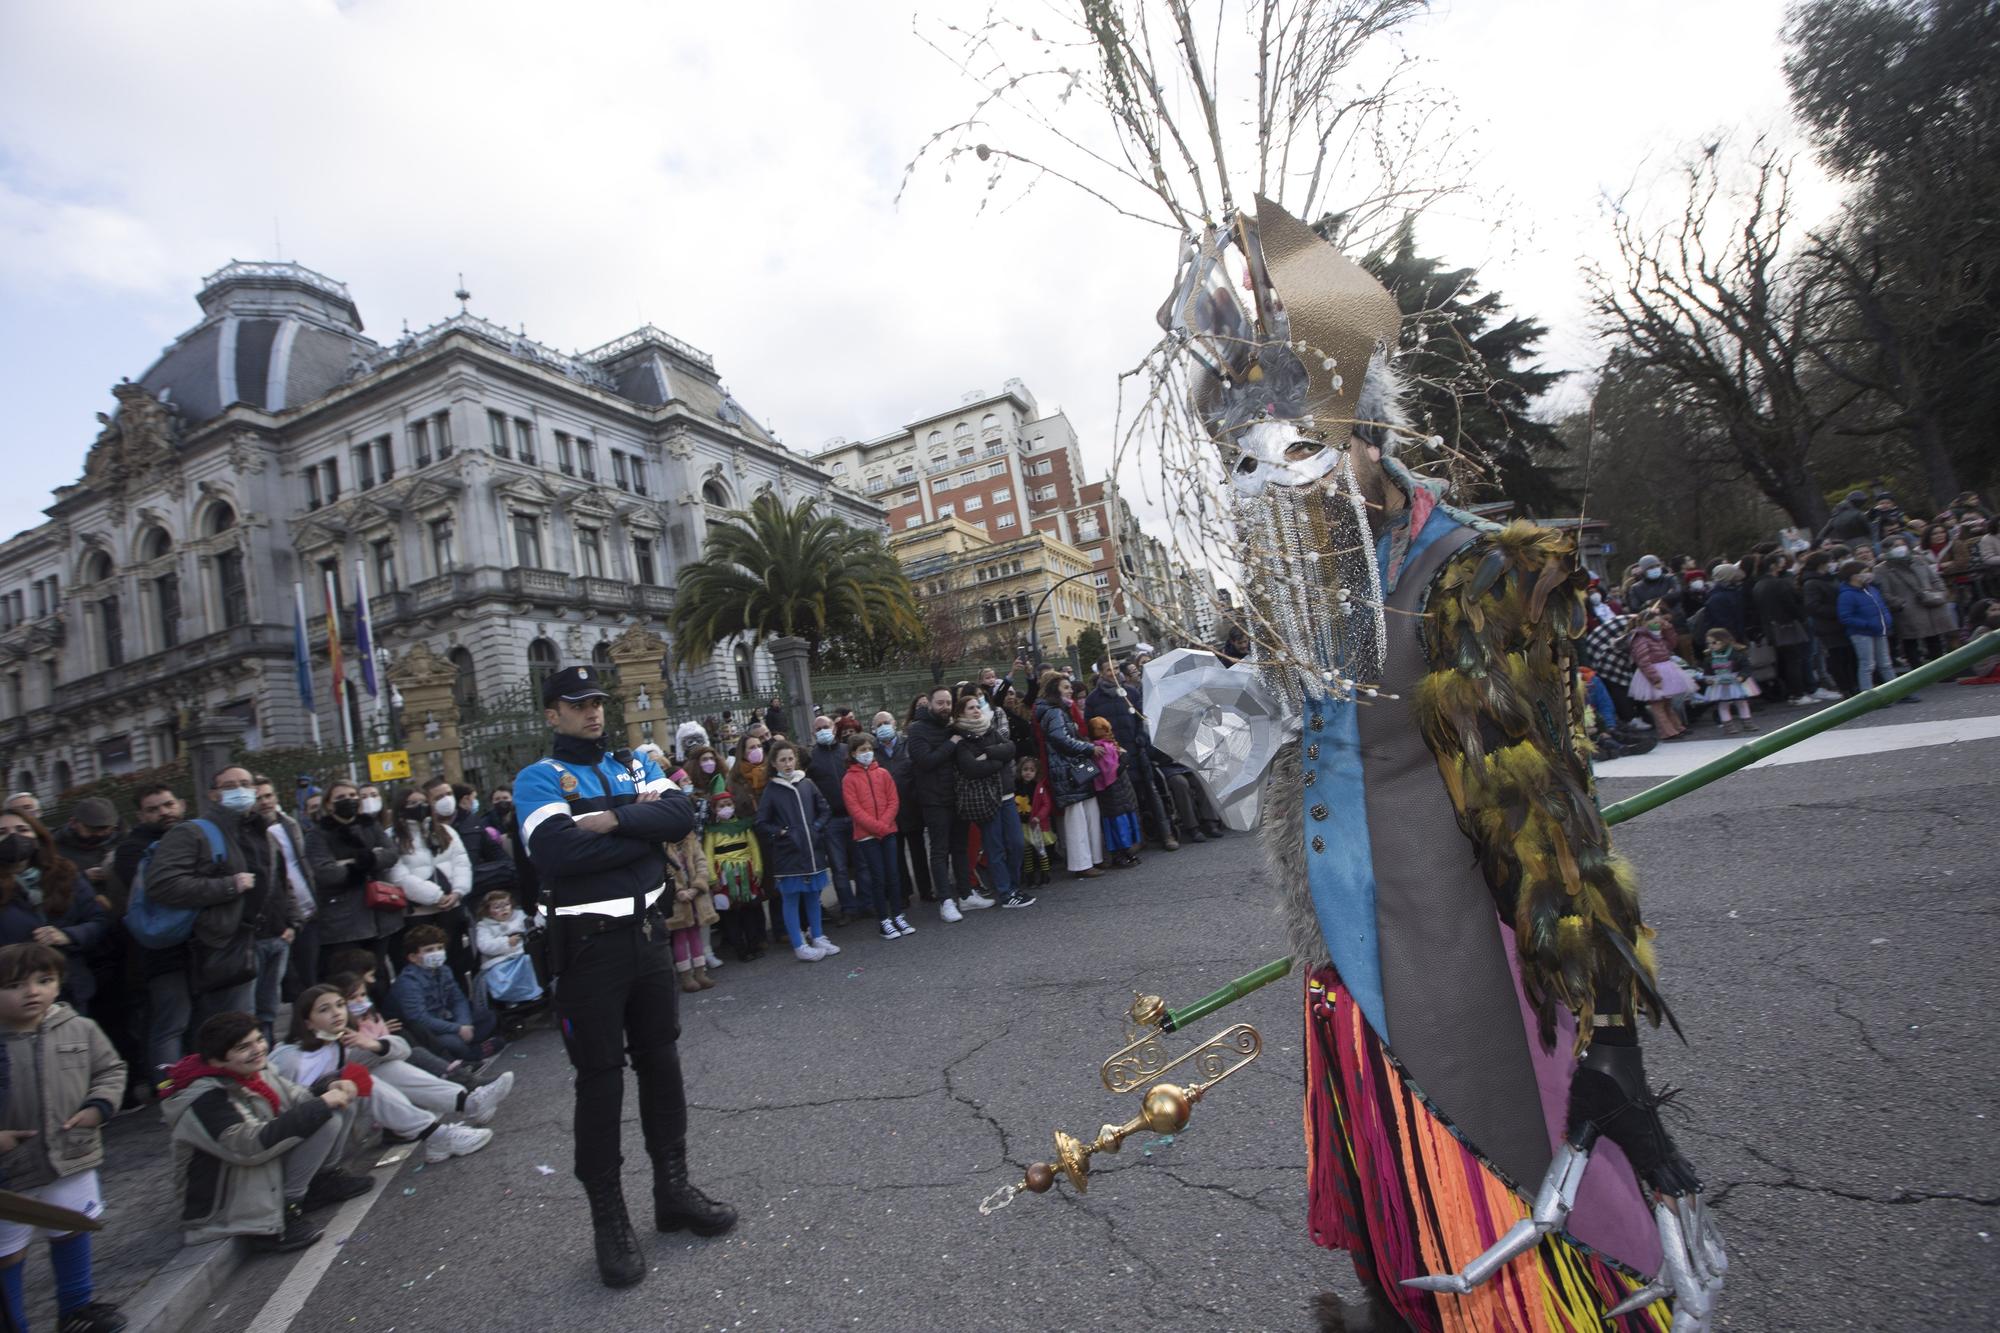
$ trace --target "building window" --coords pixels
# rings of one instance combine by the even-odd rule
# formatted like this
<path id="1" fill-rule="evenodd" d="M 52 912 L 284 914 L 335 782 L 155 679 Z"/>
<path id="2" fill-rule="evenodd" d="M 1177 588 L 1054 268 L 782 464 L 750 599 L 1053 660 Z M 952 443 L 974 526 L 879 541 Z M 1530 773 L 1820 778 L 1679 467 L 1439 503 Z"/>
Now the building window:
<path id="1" fill-rule="evenodd" d="M 247 625 L 250 620 L 247 586 L 243 556 L 239 550 L 229 550 L 216 556 L 217 579 L 223 623 L 227 629 Z"/>
<path id="2" fill-rule="evenodd" d="M 450 412 L 439 412 L 433 418 L 433 433 L 437 456 L 440 461 L 450 458 L 453 452 L 453 443 L 450 424 Z"/>
<path id="3" fill-rule="evenodd" d="M 947 503 L 937 507 L 937 517 L 941 519 L 954 517 L 956 512 L 955 505 Z"/>
<path id="4" fill-rule="evenodd" d="M 555 672 L 559 664 L 558 654 L 555 644 L 546 638 L 537 638 L 530 643 L 527 654 L 530 682 L 537 697 L 543 680 Z"/>
<path id="5" fill-rule="evenodd" d="M 543 568 L 543 559 L 539 517 L 535 513 L 517 511 L 511 516 L 516 549 L 516 564 L 525 568 Z"/>
<path id="6" fill-rule="evenodd" d="M 597 476 L 594 445 L 591 441 L 579 437 L 575 440 L 582 479 L 589 481 L 597 481 Z"/>
<path id="7" fill-rule="evenodd" d="M 1095 571 L 1092 576 L 1093 586 L 1101 589 L 1108 588 L 1110 581 L 1109 571 Z"/>
<path id="8" fill-rule="evenodd" d="M 996 414 L 989 413 L 982 417 L 981 428 L 982 435 L 989 438 L 996 436 L 1000 433 L 1000 426 Z"/>
<path id="9" fill-rule="evenodd" d="M 1087 516 L 1080 522 L 1078 535 L 1080 540 L 1087 541 L 1099 539 L 1102 535 L 1097 520 L 1094 516 Z"/>
<path id="10" fill-rule="evenodd" d="M 631 490 L 627 456 L 621 451 L 614 449 L 609 451 L 612 467 L 614 484 L 621 490 Z"/>
<path id="11" fill-rule="evenodd" d="M 755 692 L 753 677 L 751 649 L 746 645 L 738 644 L 732 654 L 738 694 L 747 697 Z"/>
<path id="12" fill-rule="evenodd" d="M 653 586 L 657 584 L 657 576 L 653 541 L 648 538 L 633 538 L 633 551 L 634 577 L 637 583 L 646 586 Z"/>
<path id="13" fill-rule="evenodd" d="M 605 578 L 604 555 L 600 530 L 590 527 L 580 527 L 576 529 L 579 570 L 586 577 Z"/>
<path id="14" fill-rule="evenodd" d="M 927 437 L 927 444 L 932 447 L 941 447 L 944 442 L 944 436 L 942 430 L 932 430 Z"/>
<path id="15" fill-rule="evenodd" d="M 413 461 L 413 467 L 420 468 L 427 466 L 431 461 L 429 433 L 427 420 L 419 420 L 409 424 L 407 428 Z"/>
<path id="16" fill-rule="evenodd" d="M 987 465 L 983 474 L 988 478 L 998 477 L 1006 474 L 1007 464 L 1003 459 Z"/>
<path id="17" fill-rule="evenodd" d="M 1056 499 L 1056 488 L 1052 486 L 1047 486 L 1035 490 L 1032 495 L 1032 499 L 1037 502 L 1047 502 Z"/>
<path id="18" fill-rule="evenodd" d="M 319 468 L 314 465 L 304 470 L 308 491 L 308 509 L 314 511 L 322 508 L 325 502 L 322 487 Z"/>
<path id="19" fill-rule="evenodd" d="M 177 575 L 169 573 L 154 579 L 155 610 L 159 621 L 161 646 L 163 650 L 176 648 L 179 643 L 179 625 L 181 614 L 181 604 Z"/>
<path id="20" fill-rule="evenodd" d="M 354 465 L 357 488 L 362 491 L 370 490 L 376 484 L 372 444 L 362 444 L 353 450 Z"/>
<path id="21" fill-rule="evenodd" d="M 1003 529 L 1013 528 L 1016 523 L 1015 515 L 1009 513 L 1002 513 L 995 518 L 995 527 Z"/>
<path id="22" fill-rule="evenodd" d="M 464 646 L 452 648 L 447 656 L 456 673 L 453 683 L 454 700 L 465 715 L 470 716 L 478 707 L 478 696 L 476 670 L 471 653 Z"/>
<path id="23" fill-rule="evenodd" d="M 996 505 L 1008 504 L 1011 500 L 1011 488 L 1002 488 L 991 493 L 991 501 Z"/>
<path id="24" fill-rule="evenodd" d="M 634 454 L 628 457 L 633 492 L 641 497 L 649 494 L 646 476 L 646 461 L 644 455 Z"/>
<path id="25" fill-rule="evenodd" d="M 968 513 L 978 512 L 983 506 L 983 498 L 977 495 L 973 495 L 964 498 L 962 505 L 963 512 Z"/>
<path id="26" fill-rule="evenodd" d="M 1053 459 L 1043 459 L 1036 462 L 1033 468 L 1033 474 L 1038 476 L 1051 474 L 1053 470 Z"/>
<path id="27" fill-rule="evenodd" d="M 396 557 L 396 544 L 394 538 L 379 538 L 372 543 L 371 549 L 377 593 L 384 596 L 394 593 L 399 587 Z"/>
<path id="28" fill-rule="evenodd" d="M 386 483 L 394 479 L 395 473 L 392 436 L 386 434 L 377 438 L 374 442 L 376 457 L 376 469 L 379 482 Z"/>
<path id="29" fill-rule="evenodd" d="M 507 416 L 501 412 L 489 410 L 487 414 L 489 423 L 489 440 L 491 452 L 500 457 L 507 458 L 511 456 L 509 423 Z"/>
<path id="30" fill-rule="evenodd" d="M 575 464 L 570 436 L 562 432 L 555 432 L 558 469 L 564 475 L 575 476 Z"/>
<path id="31" fill-rule="evenodd" d="M 121 608 L 117 597 L 113 595 L 100 600 L 97 604 L 101 629 L 105 668 L 113 668 L 123 665 L 125 658 L 124 651 Z"/>
<path id="32" fill-rule="evenodd" d="M 440 517 L 429 522 L 429 534 L 434 573 L 440 576 L 455 569 L 455 534 L 453 520 L 449 517 Z"/>
<path id="33" fill-rule="evenodd" d="M 897 481 L 902 484 L 907 484 L 914 481 L 915 474 L 913 464 L 902 464 L 897 467 L 896 474 Z"/>
<path id="34" fill-rule="evenodd" d="M 514 422 L 518 457 L 521 462 L 531 465 L 536 463 L 535 427 L 532 422 L 517 417 Z"/>
<path id="35" fill-rule="evenodd" d="M 905 529 L 914 528 L 921 525 L 923 521 L 921 515 L 913 515 L 906 518 L 904 524 Z"/>
<path id="36" fill-rule="evenodd" d="M 977 473 L 970 471 L 959 473 L 952 485 L 962 487 L 974 484 L 978 480 Z"/>

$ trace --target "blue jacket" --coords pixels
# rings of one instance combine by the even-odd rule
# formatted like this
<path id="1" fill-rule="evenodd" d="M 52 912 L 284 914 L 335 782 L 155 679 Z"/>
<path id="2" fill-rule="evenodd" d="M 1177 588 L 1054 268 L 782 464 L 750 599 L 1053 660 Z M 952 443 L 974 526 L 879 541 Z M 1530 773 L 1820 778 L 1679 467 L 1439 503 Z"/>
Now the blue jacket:
<path id="1" fill-rule="evenodd" d="M 1893 614 L 1879 589 L 1871 584 L 1864 587 L 1843 583 L 1838 594 L 1838 617 L 1843 628 L 1850 634 L 1868 637 L 1886 637 L 1890 635 L 1894 621 Z"/>
<path id="2" fill-rule="evenodd" d="M 830 814 L 825 800 L 813 782 L 802 774 L 798 781 L 788 783 L 772 777 L 759 801 L 754 823 L 767 837 L 766 874 L 777 876 L 815 874 L 828 866 L 819 849 Z"/>
<path id="3" fill-rule="evenodd" d="M 642 753 L 624 765 L 593 740 L 556 736 L 552 755 L 523 768 L 513 783 L 520 835 L 539 879 L 541 896 L 560 916 L 584 912 L 620 917 L 656 903 L 665 885 L 667 861 L 665 847 L 679 842 L 695 829 L 692 802 Z M 618 827 L 606 835 L 584 832 L 574 817 L 601 811 L 614 813 Z M 658 792 L 659 800 L 640 802 L 640 791 Z"/>
<path id="4" fill-rule="evenodd" d="M 471 1006 L 448 966 L 433 968 L 406 965 L 392 985 L 391 992 L 404 1020 L 436 1035 L 455 1034 L 458 1029 L 473 1024 Z"/>
<path id="5" fill-rule="evenodd" d="M 1748 601 L 1741 583 L 1718 584 L 1711 592 L 1705 605 L 1708 628 L 1726 628 L 1738 642 L 1747 642 L 1749 638 L 1748 621 Z"/>

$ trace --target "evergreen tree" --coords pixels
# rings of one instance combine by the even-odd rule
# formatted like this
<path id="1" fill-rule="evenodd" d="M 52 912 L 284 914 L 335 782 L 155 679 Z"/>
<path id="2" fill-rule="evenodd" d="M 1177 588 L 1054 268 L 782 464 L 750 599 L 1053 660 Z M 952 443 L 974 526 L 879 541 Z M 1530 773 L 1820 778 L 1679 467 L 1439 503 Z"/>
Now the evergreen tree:
<path id="1" fill-rule="evenodd" d="M 1507 498 L 1528 515 L 1549 516 L 1573 507 L 1575 501 L 1554 471 L 1537 461 L 1559 454 L 1565 446 L 1554 426 L 1531 415 L 1532 404 L 1568 372 L 1547 371 L 1534 362 L 1535 349 L 1548 330 L 1532 318 L 1508 312 L 1498 291 L 1482 292 L 1473 269 L 1447 269 L 1441 259 L 1417 253 L 1413 216 L 1403 219 L 1389 243 L 1360 262 L 1394 294 L 1405 317 L 1397 366 L 1408 383 L 1407 405 L 1414 425 L 1444 439 L 1447 451 L 1468 455 L 1482 467 L 1475 471 L 1469 500 Z"/>

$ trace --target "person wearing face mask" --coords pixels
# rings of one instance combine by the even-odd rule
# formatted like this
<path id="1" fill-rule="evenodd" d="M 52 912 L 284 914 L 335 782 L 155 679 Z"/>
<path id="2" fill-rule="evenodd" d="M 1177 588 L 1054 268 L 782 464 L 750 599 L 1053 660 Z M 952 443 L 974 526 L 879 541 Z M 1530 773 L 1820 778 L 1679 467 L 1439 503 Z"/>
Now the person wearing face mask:
<path id="1" fill-rule="evenodd" d="M 471 892 L 467 896 L 468 906 L 490 892 L 505 890 L 511 894 L 516 884 L 513 859 L 502 840 L 479 818 L 480 804 L 477 788 L 465 783 L 452 784 L 435 780 L 425 788 L 435 816 L 444 819 L 458 837 L 470 861 L 473 879 Z M 461 962 L 461 956 L 454 955 L 454 966 Z"/>
<path id="2" fill-rule="evenodd" d="M 1942 654 L 1955 631 L 1948 592 L 1935 564 L 1927 553 L 1914 549 L 1908 533 L 1895 531 L 1884 544 L 1884 559 L 1876 566 L 1874 586 L 1892 610 L 1894 618 L 1892 634 L 1904 662 L 1913 667 Z"/>
<path id="3" fill-rule="evenodd" d="M 763 956 L 767 935 L 762 916 L 765 897 L 761 848 L 750 817 L 739 807 L 734 796 L 723 790 L 696 801 L 705 808 L 702 820 L 701 841 L 725 944 L 732 949 L 741 963 Z"/>
<path id="4" fill-rule="evenodd" d="M 905 733 L 914 791 L 928 848 L 928 868 L 931 885 L 939 903 L 940 919 L 950 924 L 962 920 L 961 900 L 971 901 L 971 869 L 968 856 L 966 827 L 955 816 L 956 773 L 952 721 L 953 693 L 949 686 L 939 686 L 929 694 L 924 710 L 913 714 Z M 991 903 L 981 895 L 979 906 Z"/>
<path id="5" fill-rule="evenodd" d="M 898 795 L 897 835 L 895 851 L 900 884 L 915 889 L 915 896 L 926 903 L 934 900 L 921 808 L 917 799 L 914 782 L 915 775 L 905 734 L 897 726 L 893 713 L 882 709 L 872 718 L 872 733 L 876 740 L 877 762 L 895 781 Z M 919 707 L 928 710 L 928 697 L 918 695 L 907 716 L 913 720 Z"/>
<path id="6" fill-rule="evenodd" d="M 32 943 L 54 949 L 63 955 L 66 967 L 59 998 L 80 1014 L 88 1015 L 98 987 L 91 961 L 107 941 L 112 923 L 74 864 L 58 853 L 55 840 L 35 817 L 10 812 L 0 815 L 0 945 Z"/>
<path id="7" fill-rule="evenodd" d="M 437 924 L 444 930 L 449 943 L 462 935 L 467 923 L 461 907 L 472 891 L 473 875 L 470 856 L 446 817 L 437 816 L 423 789 L 407 788 L 395 794 L 389 806 L 398 816 L 390 835 L 399 855 L 390 872 L 390 881 L 403 890 L 408 904 L 405 915 L 405 931 L 419 923 Z M 400 957 L 404 951 L 400 941 L 390 944 L 391 957 Z"/>
<path id="8" fill-rule="evenodd" d="M 1108 666 L 1098 675 L 1097 683 L 1085 700 L 1085 727 L 1092 718 L 1104 718 L 1111 727 L 1113 740 L 1131 763 L 1130 780 L 1142 817 L 1149 825 L 1157 842 L 1169 852 L 1180 849 L 1172 824 L 1168 820 L 1146 748 L 1142 708 L 1135 700 L 1142 698 Z"/>
<path id="9" fill-rule="evenodd" d="M 1615 610 L 1608 604 L 1600 585 L 1594 580 L 1587 596 L 1591 614 L 1598 625 L 1607 624 L 1617 618 Z"/>
<path id="10" fill-rule="evenodd" d="M 386 804 L 381 790 L 372 784 L 359 788 L 359 811 L 361 816 L 386 826 L 389 822 L 385 814 Z"/>
<path id="11" fill-rule="evenodd" d="M 306 859 L 312 873 L 316 913 L 314 921 L 319 952 L 316 969 L 319 976 L 331 975 L 336 954 L 359 947 L 376 955 L 382 975 L 388 975 L 386 943 L 401 931 L 405 915 L 404 907 L 384 905 L 384 894 L 375 894 L 377 905 L 370 905 L 370 882 L 392 882 L 391 872 L 400 855 L 383 827 L 364 813 L 361 791 L 352 781 L 336 780 L 327 787 L 321 817 L 305 827 Z"/>
<path id="12" fill-rule="evenodd" d="M 1897 673 L 1890 650 L 1890 636 L 1895 625 L 1894 613 L 1879 587 L 1874 586 L 1875 572 L 1860 561 L 1851 560 L 1842 564 L 1839 573 L 1843 582 L 1838 601 L 1838 616 L 1856 655 L 1858 689 L 1865 690 L 1894 679 Z"/>
<path id="13" fill-rule="evenodd" d="M 829 808 L 825 837 L 828 866 L 839 903 L 832 924 L 842 926 L 865 915 L 850 877 L 853 824 L 846 810 L 842 783 L 848 766 L 848 752 L 837 736 L 833 718 L 823 714 L 813 718 L 812 744 L 806 754 L 806 773 Z"/>
<path id="14" fill-rule="evenodd" d="M 197 910 L 178 987 L 190 1000 L 193 1022 L 181 1021 L 180 1028 L 197 1027 L 217 1013 L 253 1010 L 256 984 L 256 927 L 272 891 L 284 892 L 277 877 L 266 822 L 256 811 L 256 782 L 250 770 L 232 765 L 214 774 L 203 818 L 176 823 L 162 835 L 144 872 L 147 898 L 166 907 Z M 173 1020 L 175 977 L 164 975 L 153 979 L 149 999 Z M 219 848 L 211 842 L 211 830 L 219 834 Z"/>

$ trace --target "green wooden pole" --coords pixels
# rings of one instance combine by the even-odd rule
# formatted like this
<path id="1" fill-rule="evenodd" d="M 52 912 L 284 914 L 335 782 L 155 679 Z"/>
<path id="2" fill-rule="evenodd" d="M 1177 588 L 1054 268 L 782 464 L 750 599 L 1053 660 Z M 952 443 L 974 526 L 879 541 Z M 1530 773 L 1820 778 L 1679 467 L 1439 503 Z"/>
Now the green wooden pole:
<path id="1" fill-rule="evenodd" d="M 1986 658 L 2000 655 L 2000 631 L 1992 631 L 1948 654 L 1887 682 L 1751 741 L 1702 766 L 1603 809 L 1604 822 L 1611 826 L 1649 811 L 1790 746 L 1867 713 L 1891 705 L 1921 687 L 1949 677 Z"/>
<path id="2" fill-rule="evenodd" d="M 1162 1022 L 1163 1031 L 1173 1032 L 1210 1014 L 1289 973 L 1295 960 L 1286 956 L 1234 980 L 1207 996 L 1182 1009 L 1170 1011 Z"/>

